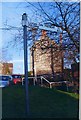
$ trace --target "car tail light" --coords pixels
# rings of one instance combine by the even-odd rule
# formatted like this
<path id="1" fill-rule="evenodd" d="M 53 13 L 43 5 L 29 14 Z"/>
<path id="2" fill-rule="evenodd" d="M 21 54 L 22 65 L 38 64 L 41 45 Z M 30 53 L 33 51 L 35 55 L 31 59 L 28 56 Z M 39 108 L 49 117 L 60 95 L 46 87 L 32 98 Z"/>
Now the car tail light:
<path id="1" fill-rule="evenodd" d="M 18 83 L 15 81 L 17 80 L 12 81 L 14 82 L 14 84 Z"/>
<path id="2" fill-rule="evenodd" d="M 16 80 L 15 83 L 16 84 L 17 84 Z"/>
<path id="3" fill-rule="evenodd" d="M 18 82 L 14 81 L 15 84 Z"/>

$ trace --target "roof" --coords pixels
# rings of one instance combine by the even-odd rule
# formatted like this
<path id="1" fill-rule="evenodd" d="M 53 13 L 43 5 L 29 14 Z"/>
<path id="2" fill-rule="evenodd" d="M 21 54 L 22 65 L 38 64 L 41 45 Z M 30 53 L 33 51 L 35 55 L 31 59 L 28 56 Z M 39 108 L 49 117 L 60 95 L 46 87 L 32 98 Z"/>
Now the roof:
<path id="1" fill-rule="evenodd" d="M 13 67 L 13 63 L 2 63 L 2 65 L 5 65 L 3 66 L 8 65 L 10 66 L 8 67 Z"/>
<path id="2" fill-rule="evenodd" d="M 36 42 L 32 45 L 33 46 L 29 49 L 32 50 L 31 48 L 38 48 L 44 46 L 42 45 L 46 46 L 45 45 L 49 47 L 51 47 L 51 45 L 55 47 L 59 47 L 59 46 L 55 41 L 50 39 L 46 34 L 45 36 L 41 36 L 39 40 L 35 41 Z"/>

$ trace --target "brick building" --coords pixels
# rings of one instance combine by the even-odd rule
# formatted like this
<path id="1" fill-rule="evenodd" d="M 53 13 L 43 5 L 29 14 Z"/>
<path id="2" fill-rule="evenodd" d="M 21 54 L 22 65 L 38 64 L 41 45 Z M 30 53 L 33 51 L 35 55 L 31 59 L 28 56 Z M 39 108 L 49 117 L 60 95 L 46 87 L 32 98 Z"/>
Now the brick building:
<path id="1" fill-rule="evenodd" d="M 0 63 L 0 74 L 2 74 L 2 63 Z"/>
<path id="2" fill-rule="evenodd" d="M 31 48 L 31 66 L 30 68 L 32 72 L 33 70 L 33 74 L 36 75 L 50 74 L 53 75 L 57 73 L 62 73 L 63 71 L 63 52 L 60 48 L 62 47 L 60 45 L 62 44 L 56 44 L 56 43 L 55 41 L 50 39 L 47 35 L 45 31 L 43 29 L 42 33 L 42 37 L 41 35 L 40 40 L 36 41 L 32 47 Z"/>
<path id="3" fill-rule="evenodd" d="M 0 63 L 0 69 L 1 67 L 0 71 L 0 75 L 1 74 L 7 75 L 5 74 L 9 75 L 13 73 L 13 63 Z"/>

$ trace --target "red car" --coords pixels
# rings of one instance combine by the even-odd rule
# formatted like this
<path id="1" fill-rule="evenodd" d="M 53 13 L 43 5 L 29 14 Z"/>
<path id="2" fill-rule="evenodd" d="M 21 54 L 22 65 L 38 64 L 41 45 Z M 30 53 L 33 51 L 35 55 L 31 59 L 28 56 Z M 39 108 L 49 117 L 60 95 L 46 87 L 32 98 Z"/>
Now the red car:
<path id="1" fill-rule="evenodd" d="M 21 83 L 22 82 L 22 78 L 21 75 L 15 74 L 12 75 L 13 82 L 14 84 Z"/>

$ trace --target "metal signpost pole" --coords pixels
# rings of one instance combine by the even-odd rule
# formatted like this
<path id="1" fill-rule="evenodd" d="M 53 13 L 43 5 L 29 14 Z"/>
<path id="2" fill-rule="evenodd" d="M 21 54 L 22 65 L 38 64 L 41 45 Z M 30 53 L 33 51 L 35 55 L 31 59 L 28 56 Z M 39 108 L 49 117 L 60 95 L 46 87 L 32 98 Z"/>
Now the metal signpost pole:
<path id="1" fill-rule="evenodd" d="M 27 16 L 25 12 L 22 16 L 22 21 L 23 31 L 24 45 L 24 64 L 25 78 L 25 87 L 26 101 L 26 115 L 29 116 L 29 101 L 28 88 L 28 55 L 27 44 L 28 46 L 27 39 Z"/>

